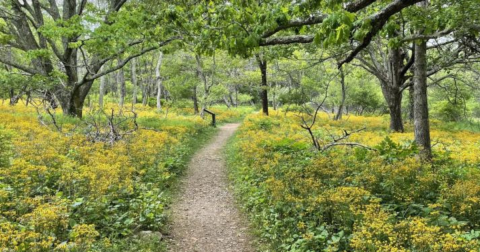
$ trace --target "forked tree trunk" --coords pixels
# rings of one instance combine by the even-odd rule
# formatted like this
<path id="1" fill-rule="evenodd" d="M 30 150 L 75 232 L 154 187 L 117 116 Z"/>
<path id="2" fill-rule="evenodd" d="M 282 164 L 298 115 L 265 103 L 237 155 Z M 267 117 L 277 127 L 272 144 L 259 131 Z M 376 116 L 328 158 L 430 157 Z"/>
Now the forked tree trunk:
<path id="1" fill-rule="evenodd" d="M 58 96 L 63 112 L 66 115 L 75 117 L 82 118 L 83 114 L 83 109 L 85 101 L 89 91 L 93 84 L 93 80 L 88 80 L 90 81 L 85 81 L 82 87 L 75 87 L 71 94 Z"/>

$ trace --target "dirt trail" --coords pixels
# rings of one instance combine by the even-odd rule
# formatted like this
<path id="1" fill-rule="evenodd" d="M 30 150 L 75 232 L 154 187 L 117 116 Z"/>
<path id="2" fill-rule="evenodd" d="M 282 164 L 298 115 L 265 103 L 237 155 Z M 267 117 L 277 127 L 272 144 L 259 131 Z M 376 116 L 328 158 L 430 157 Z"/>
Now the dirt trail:
<path id="1" fill-rule="evenodd" d="M 215 139 L 197 153 L 190 163 L 186 176 L 181 183 L 182 190 L 179 196 L 179 200 L 172 205 L 173 223 L 171 232 L 172 238 L 172 245 L 169 251 L 176 252 L 253 252 L 252 246 L 247 227 L 236 207 L 234 198 L 228 187 L 227 173 L 223 153 L 224 148 L 228 139 L 236 130 L 239 124 L 228 124 L 221 127 L 219 132 Z"/>

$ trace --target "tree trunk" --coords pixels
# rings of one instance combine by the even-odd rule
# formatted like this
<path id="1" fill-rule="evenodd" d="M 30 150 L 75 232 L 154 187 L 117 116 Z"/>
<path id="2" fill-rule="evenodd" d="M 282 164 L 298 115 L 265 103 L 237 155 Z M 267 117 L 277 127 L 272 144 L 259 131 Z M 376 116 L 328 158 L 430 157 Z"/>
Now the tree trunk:
<path id="1" fill-rule="evenodd" d="M 51 91 L 48 90 L 44 92 L 44 98 L 43 96 L 44 101 L 48 102 L 50 106 L 52 109 L 56 109 L 58 106 L 57 102 L 54 95 Z"/>
<path id="2" fill-rule="evenodd" d="M 131 62 L 131 78 L 133 87 L 132 102 L 132 109 L 134 109 L 134 107 L 137 102 L 138 85 L 137 81 L 136 66 L 136 58 L 133 58 Z"/>
<path id="3" fill-rule="evenodd" d="M 31 97 L 31 91 L 27 91 L 26 94 L 26 105 L 27 107 L 30 103 L 32 98 Z"/>
<path id="4" fill-rule="evenodd" d="M 228 98 L 230 102 L 230 104 L 231 104 L 235 107 L 237 107 L 237 105 L 235 101 L 233 100 L 232 93 L 229 93 Z"/>
<path id="5" fill-rule="evenodd" d="M 403 123 L 401 105 L 401 98 L 399 98 L 394 100 L 394 104 L 389 106 L 390 120 L 390 129 L 395 132 L 404 132 L 404 128 Z"/>
<path id="6" fill-rule="evenodd" d="M 123 69 L 119 69 L 118 72 L 117 76 L 117 80 L 119 87 L 120 94 L 119 101 L 119 105 L 122 110 L 124 105 L 126 93 L 126 88 L 125 77 Z"/>
<path id="7" fill-rule="evenodd" d="M 104 103 L 104 99 L 106 83 L 106 75 L 105 75 L 101 77 L 100 78 L 99 97 L 99 105 L 100 109 L 103 109 Z"/>
<path id="8" fill-rule="evenodd" d="M 402 115 L 402 94 L 397 86 L 393 86 L 386 83 L 381 84 L 383 94 L 388 106 L 390 117 L 390 130 L 397 132 L 404 132 L 404 129 Z"/>
<path id="9" fill-rule="evenodd" d="M 162 80 L 160 70 L 162 64 L 163 54 L 164 53 L 160 52 L 159 55 L 157 64 L 155 69 L 155 73 L 157 90 L 157 97 L 156 95 L 157 104 L 156 102 L 157 109 L 159 112 L 162 108 L 161 103 L 162 85 Z"/>
<path id="10" fill-rule="evenodd" d="M 147 105 L 148 96 L 147 92 L 148 88 L 147 89 L 148 83 L 148 76 L 147 78 L 148 70 L 148 64 L 146 60 L 144 61 L 144 65 L 141 72 L 141 80 L 140 84 L 142 93 L 142 105 L 145 106 Z"/>
<path id="11" fill-rule="evenodd" d="M 75 117 L 82 118 L 83 114 L 83 109 L 86 97 L 89 91 L 93 84 L 93 80 L 89 80 L 84 82 L 82 86 L 75 86 L 72 92 L 66 95 L 60 95 L 58 96 L 62 109 L 63 113 L 66 115 Z M 74 86 L 72 83 L 71 86 Z"/>
<path id="12" fill-rule="evenodd" d="M 272 102 L 273 110 L 276 111 L 278 107 L 277 101 L 276 90 L 276 84 L 277 83 L 273 82 L 271 88 L 273 89 L 271 90 Z"/>
<path id="13" fill-rule="evenodd" d="M 261 72 L 262 80 L 261 84 L 262 90 L 261 89 L 262 108 L 263 114 L 268 116 L 269 115 L 268 100 L 268 91 L 267 72 L 267 62 L 265 59 L 261 59 L 257 54 L 257 59 L 259 67 Z"/>
<path id="14" fill-rule="evenodd" d="M 415 63 L 414 86 L 414 123 L 415 141 L 421 149 L 420 152 L 420 157 L 425 160 L 430 160 L 432 156 L 430 133 L 428 108 L 427 91 L 427 59 L 426 55 L 427 49 L 427 43 L 425 41 L 415 43 Z M 423 7 L 425 3 L 421 3 Z"/>
<path id="15" fill-rule="evenodd" d="M 195 86 L 194 85 L 192 98 L 194 107 L 194 112 L 195 114 L 199 114 L 199 108 L 197 94 L 197 86 Z"/>
<path id="16" fill-rule="evenodd" d="M 203 95 L 201 102 L 201 109 L 200 114 L 203 118 L 204 112 L 204 111 L 207 107 L 209 95 L 210 95 L 210 91 L 213 86 L 215 83 L 216 59 L 214 54 L 212 58 L 213 62 L 211 72 L 211 79 L 210 84 L 208 84 L 207 77 L 204 71 L 203 66 L 203 62 L 200 56 L 198 54 L 194 57 L 196 58 L 197 66 L 197 74 L 201 79 L 202 83 L 203 81 L 203 86 L 204 90 Z"/>
<path id="17" fill-rule="evenodd" d="M 238 96 L 238 90 L 236 86 L 235 89 L 235 107 L 238 107 L 239 103 Z"/>
<path id="18" fill-rule="evenodd" d="M 413 85 L 409 87 L 409 111 L 408 115 L 409 119 L 410 122 L 414 122 L 414 89 Z"/>
<path id="19" fill-rule="evenodd" d="M 81 118 L 82 118 L 83 114 L 84 99 L 81 98 L 79 94 L 73 94 L 69 100 L 61 102 L 62 104 L 62 109 L 64 114 L 70 116 Z"/>
<path id="20" fill-rule="evenodd" d="M 231 105 L 227 97 L 228 96 L 223 96 L 223 99 L 228 109 L 229 107 L 230 109 Z"/>
<path id="21" fill-rule="evenodd" d="M 343 66 L 339 69 L 340 73 L 340 79 L 342 95 L 341 103 L 340 104 L 337 113 L 334 118 L 334 120 L 341 120 L 342 118 L 343 112 L 343 108 L 345 103 L 346 97 L 346 92 L 345 79 L 345 75 L 343 70 Z"/>
<path id="22" fill-rule="evenodd" d="M 411 67 L 414 59 L 413 55 L 408 60 L 408 48 L 397 47 L 395 48 L 390 48 L 381 43 L 377 44 L 373 43 L 367 50 L 368 56 L 371 62 L 371 66 L 364 67 L 368 71 L 375 75 L 379 81 L 382 91 L 382 93 L 388 107 L 390 115 L 390 129 L 395 132 L 403 132 L 404 130 L 402 115 L 402 96 L 403 86 L 408 78 L 405 75 Z M 402 34 L 398 29 L 395 34 Z M 362 109 L 362 113 L 369 110 Z M 387 52 L 384 48 L 388 48 Z"/>
<path id="23" fill-rule="evenodd" d="M 19 99 L 20 99 L 21 96 L 19 95 L 15 95 L 14 90 L 12 87 L 9 92 L 10 96 L 9 103 L 10 106 L 13 106 L 17 104 Z"/>
<path id="24" fill-rule="evenodd" d="M 145 85 L 143 89 L 142 100 L 142 104 L 143 106 L 147 106 L 149 97 L 148 92 L 148 87 L 146 86 Z"/>

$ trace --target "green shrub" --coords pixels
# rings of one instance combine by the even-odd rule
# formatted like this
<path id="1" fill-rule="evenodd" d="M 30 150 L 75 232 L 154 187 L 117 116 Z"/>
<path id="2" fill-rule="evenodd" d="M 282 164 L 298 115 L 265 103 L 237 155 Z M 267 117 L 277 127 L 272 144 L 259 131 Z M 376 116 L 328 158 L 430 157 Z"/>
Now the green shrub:
<path id="1" fill-rule="evenodd" d="M 435 113 L 434 113 L 440 120 L 447 121 L 454 121 L 456 122 L 461 120 L 464 116 L 464 109 L 463 105 L 459 104 L 454 104 L 447 102 L 443 102 L 437 107 Z"/>
<path id="2" fill-rule="evenodd" d="M 5 130 L 0 127 L 0 168 L 4 168 L 9 166 L 10 165 L 10 161 L 13 155 L 13 147 L 11 143 L 11 139 L 12 135 L 11 133 Z"/>

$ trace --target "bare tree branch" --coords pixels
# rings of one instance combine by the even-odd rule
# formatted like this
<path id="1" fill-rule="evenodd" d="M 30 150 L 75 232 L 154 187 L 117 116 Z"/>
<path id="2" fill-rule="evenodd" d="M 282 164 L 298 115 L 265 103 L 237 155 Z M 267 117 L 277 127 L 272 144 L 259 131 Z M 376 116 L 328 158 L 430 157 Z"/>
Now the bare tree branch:
<path id="1" fill-rule="evenodd" d="M 416 34 L 409 37 L 406 37 L 401 40 L 403 42 L 408 42 L 418 40 L 425 40 L 434 39 L 446 36 L 454 31 L 450 30 L 452 29 L 447 29 L 445 30 L 439 31 L 435 33 L 431 34 Z"/>
<path id="2" fill-rule="evenodd" d="M 262 46 L 280 45 L 293 44 L 302 44 L 309 43 L 313 42 L 314 38 L 314 36 L 310 35 L 295 35 L 291 36 L 276 37 L 265 39 L 260 41 L 259 45 Z"/>
<path id="3" fill-rule="evenodd" d="M 32 74 L 30 75 L 43 74 L 35 69 L 31 68 L 30 68 L 22 64 L 17 63 L 9 60 L 5 57 L 0 57 L 0 62 L 2 63 L 18 69 L 27 73 Z"/>
<path id="4" fill-rule="evenodd" d="M 388 5 L 382 10 L 367 18 L 370 22 L 371 26 L 370 30 L 359 45 L 355 47 L 351 53 L 343 60 L 339 62 L 338 67 L 341 67 L 343 64 L 351 62 L 358 54 L 370 44 L 375 35 L 377 35 L 389 19 L 392 16 L 399 12 L 403 9 L 410 6 L 422 1 L 424 0 L 395 0 L 394 2 Z"/>
<path id="5" fill-rule="evenodd" d="M 131 55 L 120 62 L 115 66 L 102 72 L 98 72 L 97 74 L 92 75 L 88 75 L 84 78 L 83 82 L 94 80 L 117 70 L 118 70 L 124 66 L 132 59 L 138 57 L 147 53 L 153 51 L 174 41 L 177 40 L 181 39 L 181 37 L 173 37 L 169 39 L 164 41 L 163 41 L 157 45 L 144 49 L 139 52 L 132 55 Z M 102 63 L 105 63 L 109 60 L 107 60 Z M 121 54 L 122 53 L 118 53 L 117 56 Z"/>

